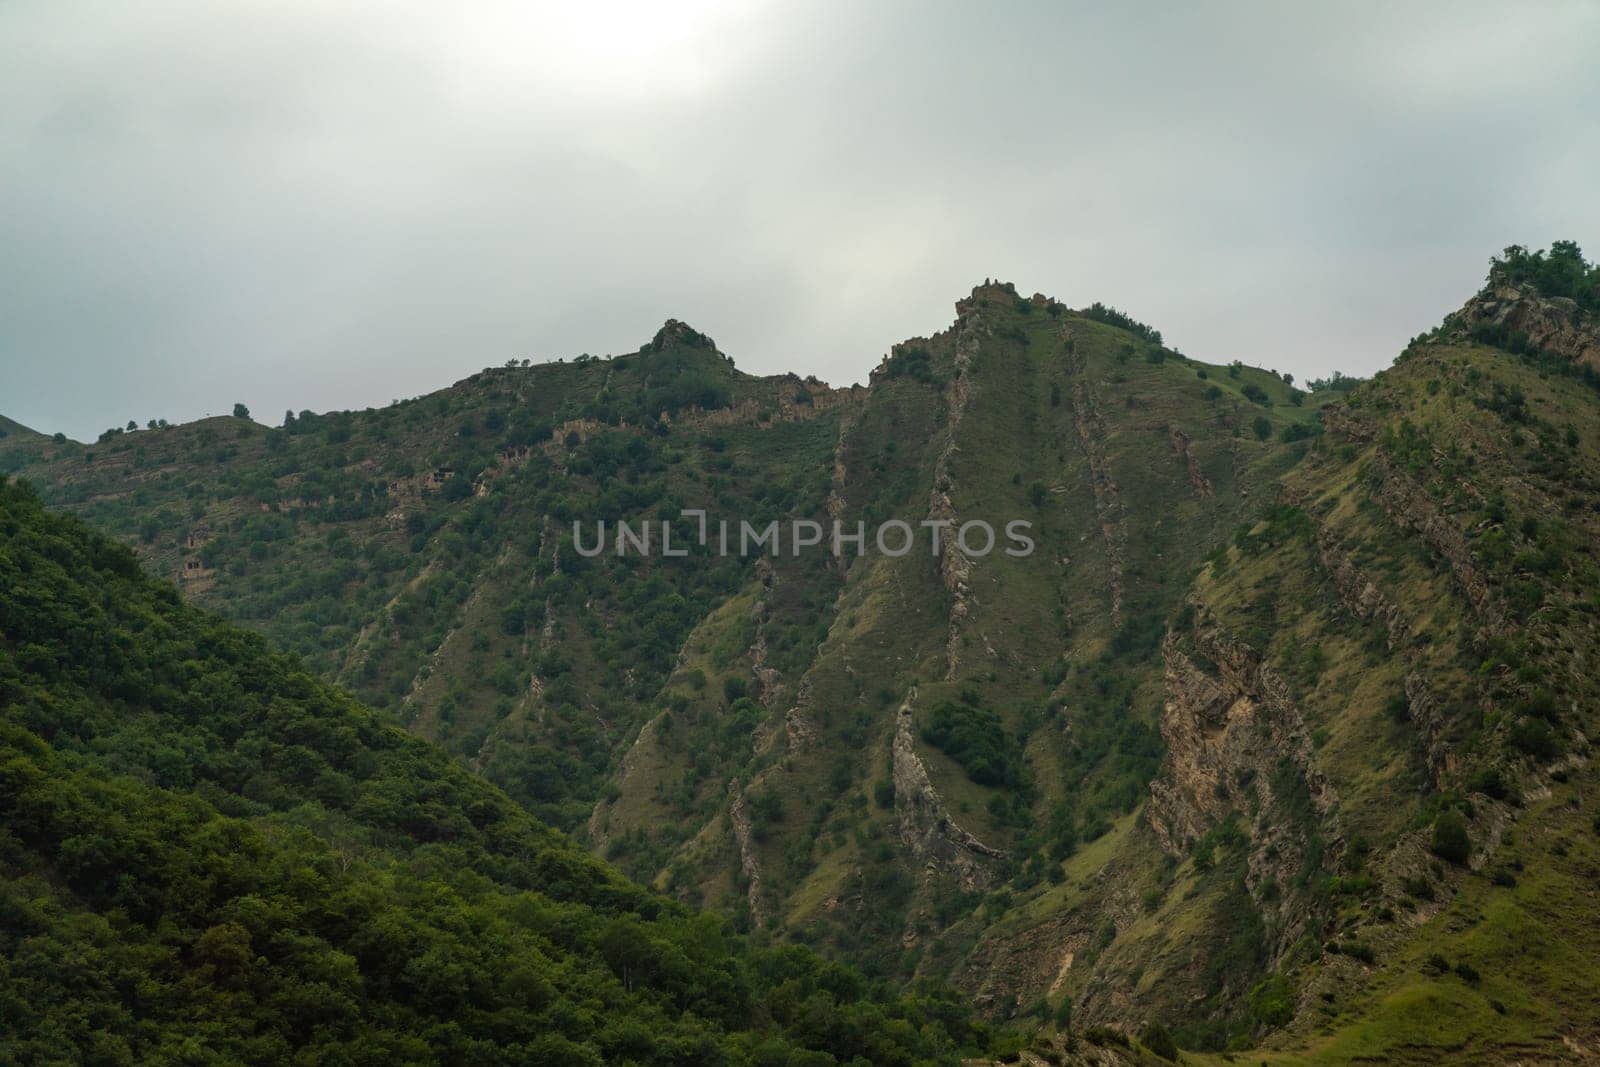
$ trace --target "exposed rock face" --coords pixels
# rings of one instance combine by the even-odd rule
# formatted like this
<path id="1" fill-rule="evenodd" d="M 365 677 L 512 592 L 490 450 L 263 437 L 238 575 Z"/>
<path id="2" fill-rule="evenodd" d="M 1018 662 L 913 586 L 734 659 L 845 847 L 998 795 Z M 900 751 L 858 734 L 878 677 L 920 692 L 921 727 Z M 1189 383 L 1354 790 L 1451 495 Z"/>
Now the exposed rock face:
<path id="1" fill-rule="evenodd" d="M 1198 498 L 1207 499 L 1214 497 L 1214 489 L 1211 482 L 1205 475 L 1193 452 L 1191 440 L 1183 430 L 1174 424 L 1169 424 L 1168 429 L 1169 438 L 1175 453 L 1185 461 L 1187 474 L 1191 487 Z"/>
<path id="2" fill-rule="evenodd" d="M 960 627 L 969 614 L 970 581 L 973 563 L 957 544 L 955 536 L 960 520 L 953 503 L 954 480 L 951 471 L 952 461 L 958 449 L 957 433 L 974 392 L 972 365 L 978 346 L 989 333 L 980 321 L 975 305 L 958 305 L 961 311 L 954 351 L 955 373 L 947 391 L 948 410 L 945 443 L 935 461 L 933 488 L 930 493 L 927 520 L 945 525 L 940 541 L 940 573 L 945 588 L 951 595 L 947 644 L 947 680 L 957 677 L 960 645 Z"/>
<path id="3" fill-rule="evenodd" d="M 766 623 L 769 602 L 776 579 L 775 572 L 767 559 L 757 559 L 756 570 L 761 586 L 761 596 L 751 608 L 751 617 L 755 630 L 755 638 L 747 654 L 750 661 L 756 697 L 764 707 L 771 707 L 778 697 L 781 680 L 780 672 L 766 664 L 768 654 Z"/>
<path id="4" fill-rule="evenodd" d="M 1376 435 L 1375 427 L 1362 417 L 1346 403 L 1329 404 L 1321 413 L 1321 421 L 1326 432 L 1333 436 L 1357 443 L 1365 443 L 1371 441 Z"/>
<path id="5" fill-rule="evenodd" d="M 918 693 L 914 687 L 898 710 L 897 729 L 893 744 L 893 785 L 901 840 L 914 857 L 930 871 L 953 873 L 964 892 L 987 887 L 993 881 L 994 871 L 989 861 L 1005 859 L 1005 853 L 982 842 L 952 820 L 920 757 L 916 754 L 912 710 Z"/>
<path id="6" fill-rule="evenodd" d="M 1436 785 L 1442 786 L 1458 769 L 1457 758 L 1446 742 L 1446 718 L 1444 712 L 1421 672 L 1414 670 L 1407 674 L 1404 684 L 1408 717 L 1420 736 L 1431 774 Z"/>
<path id="7" fill-rule="evenodd" d="M 1424 488 L 1380 450 L 1373 459 L 1372 474 L 1374 482 L 1373 499 L 1400 528 L 1416 533 L 1421 540 L 1446 560 L 1457 583 L 1490 632 L 1502 630 L 1506 619 L 1505 608 L 1477 564 L 1464 531 L 1446 515 Z"/>
<path id="8" fill-rule="evenodd" d="M 1468 336 L 1486 329 L 1507 334 L 1524 336 L 1529 344 L 1577 363 L 1585 363 L 1600 369 L 1600 319 L 1584 311 L 1571 299 L 1540 297 L 1531 286 L 1512 284 L 1497 272 L 1491 275 L 1488 285 L 1449 319 L 1450 324 Z"/>
<path id="9" fill-rule="evenodd" d="M 759 927 L 766 925 L 767 917 L 762 895 L 761 873 L 750 820 L 745 808 L 744 792 L 739 782 L 735 780 L 728 785 L 731 802 L 729 810 L 729 824 L 738 849 L 741 869 L 748 883 L 747 899 L 753 924 Z"/>
<path id="10" fill-rule="evenodd" d="M 1392 650 L 1405 645 L 1409 635 L 1409 625 L 1397 607 L 1388 600 L 1373 580 L 1361 572 L 1352 559 L 1338 544 L 1331 532 L 1323 528 L 1318 530 L 1317 543 L 1318 562 L 1330 575 L 1341 602 L 1345 608 L 1362 620 L 1382 622 L 1388 636 L 1388 647 Z"/>
<path id="11" fill-rule="evenodd" d="M 1233 815 L 1250 840 L 1246 883 L 1274 936 L 1277 952 L 1285 951 L 1304 931 L 1308 916 L 1291 891 L 1271 896 L 1263 891 L 1269 881 L 1281 888 L 1290 886 L 1312 854 L 1312 838 L 1320 836 L 1326 852 L 1337 851 L 1338 837 L 1332 813 L 1337 797 L 1313 759 L 1309 731 L 1285 681 L 1264 664 L 1258 652 L 1224 632 L 1201 605 L 1195 605 L 1192 631 L 1169 634 L 1163 648 L 1168 695 L 1160 728 L 1169 750 L 1162 772 L 1151 785 L 1150 824 L 1162 846 L 1172 853 L 1184 852 L 1207 831 Z"/>
<path id="12" fill-rule="evenodd" d="M 1066 368 L 1071 382 L 1070 396 L 1074 425 L 1089 466 L 1091 486 L 1097 516 L 1106 551 L 1110 576 L 1110 614 L 1113 629 L 1121 625 L 1124 590 L 1124 511 L 1119 488 L 1111 475 L 1104 444 L 1109 435 L 1095 392 L 1087 381 L 1082 358 L 1077 351 L 1071 325 L 1063 329 Z"/>

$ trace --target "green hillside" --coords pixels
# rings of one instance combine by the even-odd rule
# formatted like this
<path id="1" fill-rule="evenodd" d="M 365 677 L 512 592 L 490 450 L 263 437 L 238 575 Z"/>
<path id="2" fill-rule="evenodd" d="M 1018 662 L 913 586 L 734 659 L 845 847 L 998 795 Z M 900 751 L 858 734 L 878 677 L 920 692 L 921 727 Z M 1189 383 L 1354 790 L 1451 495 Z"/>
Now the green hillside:
<path id="1" fill-rule="evenodd" d="M 257 633 L 452 756 L 439 772 L 552 824 L 653 891 L 664 923 L 710 908 L 758 944 L 809 945 L 887 988 L 948 981 L 977 1012 L 1031 1037 L 1036 1057 L 1148 1055 L 1120 1042 L 1292 1061 L 1560 1058 L 1600 1052 L 1600 987 L 1582 963 L 1600 949 L 1592 875 L 1600 858 L 1589 761 L 1600 651 L 1600 333 L 1593 268 L 1570 242 L 1542 253 L 1509 248 L 1480 292 L 1373 379 L 1303 383 L 1267 369 L 1189 359 L 1151 327 L 1100 303 L 1081 310 L 989 281 L 961 300 L 947 330 L 896 344 L 861 389 L 741 373 L 706 335 L 672 321 L 635 354 L 487 370 L 436 394 L 362 412 L 294 415 L 272 429 L 240 417 L 108 434 L 90 446 L 32 436 L 0 457 L 48 503 L 120 538 L 189 600 Z M 749 557 L 580 554 L 573 524 L 671 522 L 676 544 L 696 541 L 688 508 L 731 520 L 1028 524 L 1037 549 L 1022 558 L 962 551 Z M 265 794 L 235 789 L 283 821 L 305 800 L 358 814 L 314 765 Z M 177 783 L 209 797 L 210 778 Z"/>
<path id="2" fill-rule="evenodd" d="M 132 553 L 48 512 L 25 486 L 0 482 L 0 1062 L 25 1063 L 718 1063 L 946 1062 L 987 1039 L 949 995 L 885 996 L 855 973 L 798 949 L 747 947 L 713 916 L 693 914 L 625 880 L 536 821 L 499 791 L 247 634 L 181 603 L 170 584 L 143 576 Z"/>

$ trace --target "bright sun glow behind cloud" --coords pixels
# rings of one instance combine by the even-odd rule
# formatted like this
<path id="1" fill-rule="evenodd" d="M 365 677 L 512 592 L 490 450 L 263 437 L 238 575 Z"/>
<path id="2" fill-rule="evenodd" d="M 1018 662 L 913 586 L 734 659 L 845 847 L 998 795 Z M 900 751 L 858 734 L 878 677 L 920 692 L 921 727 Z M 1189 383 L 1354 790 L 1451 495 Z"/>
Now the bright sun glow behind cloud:
<path id="1" fill-rule="evenodd" d="M 758 5 L 696 0 L 671 4 L 636 0 L 605 0 L 570 4 L 495 4 L 460 8 L 449 24 L 455 38 L 449 44 L 476 77 L 501 85 L 530 84 L 592 100 L 632 100 L 645 95 L 694 94 L 710 88 L 733 55 L 718 45 L 727 43 L 759 15 Z"/>

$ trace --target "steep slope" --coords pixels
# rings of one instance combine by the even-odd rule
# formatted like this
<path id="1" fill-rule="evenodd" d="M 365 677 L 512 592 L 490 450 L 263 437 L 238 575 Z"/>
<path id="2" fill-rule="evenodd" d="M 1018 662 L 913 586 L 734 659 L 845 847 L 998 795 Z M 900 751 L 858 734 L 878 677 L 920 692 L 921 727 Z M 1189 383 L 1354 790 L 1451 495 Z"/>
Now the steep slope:
<path id="1" fill-rule="evenodd" d="M 710 916 L 697 916 L 628 882 L 531 818 L 502 793 L 244 633 L 182 604 L 170 584 L 143 577 L 131 553 L 45 510 L 26 488 L 0 480 L 0 1056 L 6 1062 L 215 1063 L 350 1062 L 638 1063 L 797 1062 L 842 1062 L 947 1062 L 987 1040 L 948 998 L 886 999 L 851 972 L 794 949 L 749 951 Z"/>
<path id="2" fill-rule="evenodd" d="M 671 321 L 640 352 L 626 357 L 487 371 L 440 393 L 376 411 L 294 416 L 276 431 L 233 416 L 134 432 L 111 431 L 93 446 L 47 441 L 13 463 L 47 498 L 130 540 L 150 566 L 177 579 L 187 598 L 264 632 L 372 703 L 395 708 L 413 732 L 445 744 L 548 820 L 570 829 L 588 817 L 613 751 L 637 729 L 641 705 L 657 693 L 689 628 L 750 576 L 703 554 L 684 561 L 581 559 L 572 548 L 572 522 L 672 515 L 687 501 L 718 501 L 752 519 L 820 508 L 827 488 L 819 473 L 837 437 L 837 411 L 854 394 L 794 378 L 755 379 L 738 373 L 702 334 Z"/>
<path id="3" fill-rule="evenodd" d="M 950 331 L 901 344 L 877 372 L 860 411 L 843 428 L 833 468 L 838 512 L 907 522 L 1027 519 L 1038 547 L 1027 559 L 953 551 L 849 559 L 830 618 L 788 701 L 772 705 L 749 748 L 716 745 L 717 736 L 751 737 L 735 699 L 714 714 L 724 678 L 750 670 L 745 661 L 717 665 L 704 650 L 746 645 L 723 635 L 764 612 L 759 596 L 703 623 L 666 692 L 666 709 L 627 754 L 613 799 L 599 807 L 593 825 L 610 839 L 679 837 L 686 819 L 696 834 L 667 861 L 661 884 L 747 905 L 756 921 L 829 943 L 886 973 L 950 973 L 973 932 L 1044 883 L 1053 864 L 1136 807 L 1156 766 L 1158 670 L 1148 655 L 1202 550 L 1197 531 L 1218 539 L 1267 500 L 1262 491 L 1305 445 L 1283 442 L 1284 430 L 1309 424 L 1314 411 L 1273 374 L 1199 366 L 1129 331 L 1002 285 L 985 285 L 960 304 Z M 671 789 L 683 780 L 712 783 L 697 796 Z M 705 877 L 737 866 L 735 886 Z M 1261 392 L 1265 405 L 1244 398 L 1246 384 Z M 1078 699 L 1098 683 L 1099 699 Z"/>
<path id="4" fill-rule="evenodd" d="M 1169 620 L 1162 644 L 1165 754 L 1145 809 L 1113 842 L 1069 860 L 1065 885 L 990 927 L 968 962 L 969 981 L 1066 1004 L 1082 1020 L 1163 1019 L 1186 1047 L 1247 1047 L 1263 1038 L 1287 1062 L 1379 1058 L 1389 1062 L 1485 1061 L 1595 1055 L 1600 987 L 1584 962 L 1600 950 L 1592 875 L 1599 868 L 1589 742 L 1600 701 L 1593 665 L 1600 643 L 1600 580 L 1593 547 L 1600 541 L 1600 395 L 1581 357 L 1599 339 L 1572 302 L 1509 286 L 1502 265 L 1480 295 L 1371 382 L 1323 413 L 1327 431 L 1278 485 L 1274 507 L 1216 549 Z M 1513 342 L 1496 320 L 1552 325 L 1544 336 L 1576 342 L 1557 351 L 1518 338 L 1511 352 L 1479 341 Z"/>
<path id="5" fill-rule="evenodd" d="M 950 331 L 898 345 L 863 391 L 739 375 L 704 336 L 673 322 L 635 356 L 488 371 L 443 393 L 373 412 L 294 417 L 279 431 L 237 419 L 108 436 L 92 448 L 63 443 L 25 471 L 51 501 L 125 534 L 152 564 L 177 575 L 185 593 L 302 651 L 321 672 L 396 710 L 414 732 L 439 740 L 535 811 L 573 828 L 630 871 L 693 903 L 733 907 L 743 922 L 830 944 L 883 974 L 946 974 L 1016 892 L 1033 894 L 1079 842 L 1099 839 L 1138 804 L 1157 763 L 1160 628 L 1207 545 L 1269 503 L 1271 479 L 1303 452 L 1318 403 L 1263 370 L 1201 365 L 1163 347 L 1154 331 L 1100 306 L 1085 312 L 989 283 L 962 302 Z M 1028 520 L 1038 549 L 1025 559 L 964 553 L 752 558 L 581 557 L 570 524 L 673 517 L 686 506 L 758 524 L 798 516 L 865 524 Z M 679 518 L 675 538 L 691 541 L 694 521 Z M 991 1011 L 1015 1010 L 1002 996 L 983 1000 Z"/>
<path id="6" fill-rule="evenodd" d="M 49 438 L 13 420 L 0 415 L 0 475 L 39 462 L 47 455 L 46 446 L 52 443 Z"/>
<path id="7" fill-rule="evenodd" d="M 1051 1054 L 1065 1054 L 1066 1025 L 1172 1032 L 1185 1047 L 1326 1058 L 1550 1055 L 1594 1048 L 1595 984 L 1576 961 L 1597 946 L 1587 878 L 1597 868 L 1587 787 L 1596 637 L 1596 272 L 1572 245 L 1545 254 L 1509 249 L 1481 293 L 1372 382 L 1301 392 L 1275 372 L 1188 360 L 1148 327 L 1100 304 L 1081 311 L 992 282 L 973 289 L 948 331 L 896 345 L 863 390 L 740 375 L 704 336 L 673 322 L 634 356 L 488 371 L 441 394 L 374 412 L 296 418 L 272 431 L 238 421 L 112 436 L 90 449 L 54 443 L 22 469 L 52 501 L 119 530 L 196 598 L 307 651 L 324 676 L 346 680 L 642 880 L 687 903 L 731 909 L 738 924 L 849 957 L 875 976 L 952 978 L 985 1013 L 1039 1028 Z M 696 540 L 686 507 L 733 520 L 941 524 L 944 550 L 738 556 L 580 555 L 572 523 L 673 521 L 676 544 Z M 969 520 L 1029 522 L 1031 555 L 973 552 L 950 534 Z"/>

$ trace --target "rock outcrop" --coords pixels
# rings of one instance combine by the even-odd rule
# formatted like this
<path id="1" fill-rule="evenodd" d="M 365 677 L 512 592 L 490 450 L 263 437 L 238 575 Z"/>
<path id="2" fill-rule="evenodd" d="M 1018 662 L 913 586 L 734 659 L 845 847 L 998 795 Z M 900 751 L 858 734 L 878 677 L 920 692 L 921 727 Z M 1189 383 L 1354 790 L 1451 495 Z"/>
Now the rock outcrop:
<path id="1" fill-rule="evenodd" d="M 1397 606 L 1388 599 L 1373 580 L 1362 572 L 1349 554 L 1342 549 L 1333 534 L 1325 528 L 1320 528 L 1317 537 L 1317 560 L 1330 576 L 1341 603 L 1353 614 L 1364 621 L 1380 623 L 1386 630 L 1388 647 L 1391 651 L 1404 646 L 1409 636 L 1409 625 Z"/>
<path id="2" fill-rule="evenodd" d="M 1125 539 L 1123 524 L 1125 513 L 1118 486 L 1111 474 L 1104 444 L 1109 435 L 1095 392 L 1087 381 L 1083 360 L 1078 352 L 1072 326 L 1063 329 L 1064 358 L 1071 384 L 1070 397 L 1074 426 L 1087 460 L 1095 509 L 1107 556 L 1109 573 L 1111 626 L 1115 628 L 1121 626 L 1124 591 Z"/>
<path id="3" fill-rule="evenodd" d="M 1192 629 L 1169 633 L 1163 647 L 1167 695 L 1161 727 L 1168 751 L 1162 772 L 1152 784 L 1149 821 L 1161 846 L 1173 854 L 1185 852 L 1208 831 L 1232 817 L 1250 841 L 1246 882 L 1281 953 L 1303 933 L 1308 916 L 1288 888 L 1306 865 L 1338 851 L 1339 837 L 1334 821 L 1335 792 L 1313 760 L 1310 733 L 1286 681 L 1266 665 L 1258 652 L 1221 629 L 1203 605 L 1194 604 Z M 1268 892 L 1269 883 L 1282 892 Z"/>
<path id="4" fill-rule="evenodd" d="M 745 795 L 740 783 L 735 779 L 729 783 L 730 804 L 728 814 L 730 828 L 738 850 L 740 868 L 747 882 L 747 900 L 752 923 L 758 927 L 766 925 L 767 915 L 762 893 L 762 877 L 754 839 L 752 824 L 745 809 Z"/>
<path id="5" fill-rule="evenodd" d="M 901 841 L 914 858 L 931 871 L 952 873 L 964 892 L 988 887 L 995 876 L 993 861 L 1006 859 L 1006 853 L 984 843 L 954 822 L 915 748 L 912 711 L 918 691 L 913 688 L 899 709 L 892 753 L 894 796 Z"/>
<path id="6" fill-rule="evenodd" d="M 1425 488 L 1380 449 L 1372 461 L 1373 499 L 1396 525 L 1415 534 L 1430 548 L 1444 558 L 1455 580 L 1489 632 L 1500 632 L 1506 621 L 1505 607 L 1475 559 L 1466 534 L 1458 524 L 1449 518 Z"/>
<path id="7" fill-rule="evenodd" d="M 962 625 L 968 614 L 973 563 L 958 545 L 954 532 L 961 523 L 952 499 L 954 488 L 952 465 L 957 449 L 958 430 L 974 393 L 972 365 L 979 344 L 989 333 L 979 320 L 975 307 L 962 308 L 955 341 L 954 374 L 946 393 L 948 410 L 945 442 L 935 460 L 933 488 L 930 493 L 927 517 L 928 522 L 943 524 L 944 533 L 940 540 L 940 570 L 942 581 L 951 598 L 948 625 L 946 678 L 957 677 Z"/>
<path id="8" fill-rule="evenodd" d="M 1204 473 L 1193 451 L 1191 439 L 1181 428 L 1174 424 L 1169 424 L 1167 428 L 1170 442 L 1176 455 L 1184 460 L 1188 479 L 1197 498 L 1210 499 L 1215 495 L 1213 485 Z"/>
<path id="9" fill-rule="evenodd" d="M 1532 286 L 1513 284 L 1498 271 L 1492 274 L 1486 287 L 1446 321 L 1460 335 L 1471 337 L 1492 336 L 1498 339 L 1522 338 L 1531 347 L 1560 356 L 1573 362 L 1600 368 L 1600 318 L 1581 309 L 1575 301 L 1562 297 L 1542 297 Z"/>

